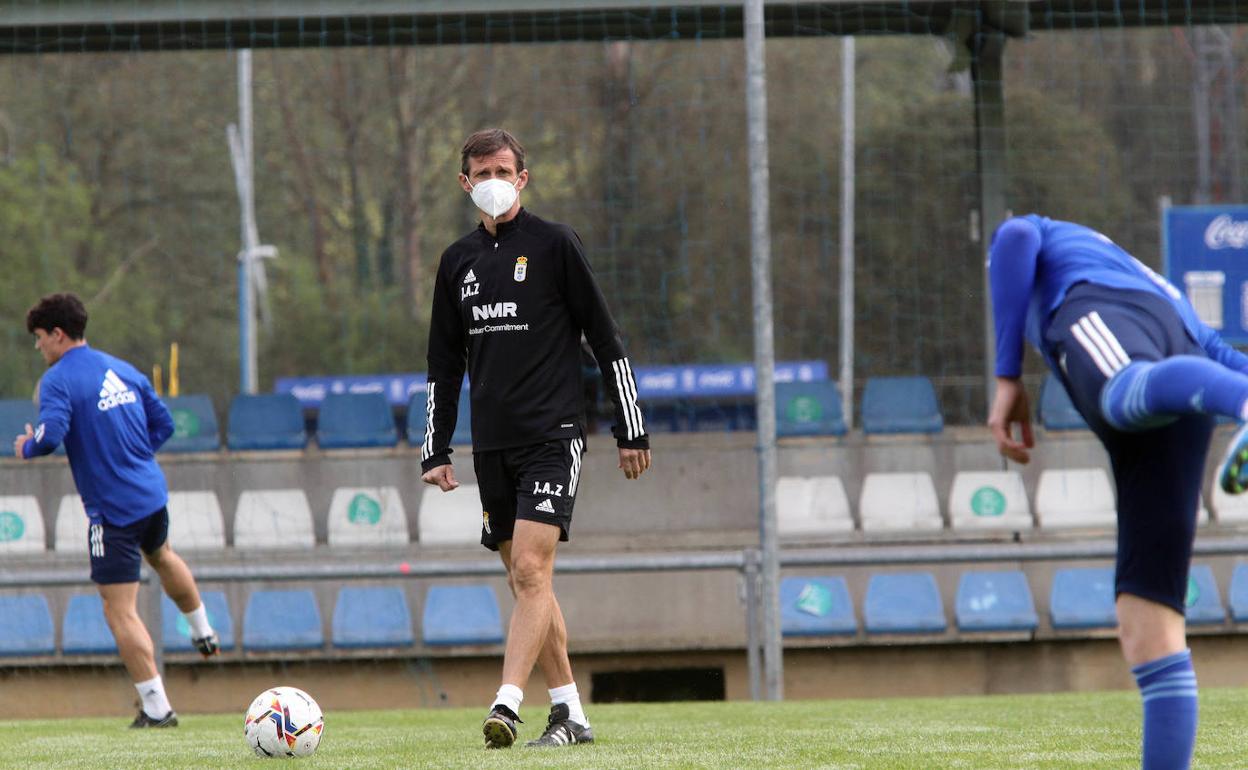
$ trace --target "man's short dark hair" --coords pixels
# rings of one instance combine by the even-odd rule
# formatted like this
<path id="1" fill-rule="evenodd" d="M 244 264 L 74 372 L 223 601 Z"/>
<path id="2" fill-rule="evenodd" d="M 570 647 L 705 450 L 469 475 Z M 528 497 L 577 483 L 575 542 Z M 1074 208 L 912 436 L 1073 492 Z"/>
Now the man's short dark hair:
<path id="1" fill-rule="evenodd" d="M 469 170 L 469 158 L 478 158 L 487 156 L 505 148 L 512 150 L 517 164 L 516 173 L 525 170 L 525 151 L 523 147 L 515 137 L 504 129 L 492 128 L 475 132 L 466 139 L 461 150 L 461 171 L 467 177 Z"/>
<path id="2" fill-rule="evenodd" d="M 26 327 L 29 333 L 34 333 L 35 329 L 42 329 L 48 333 L 59 327 L 71 340 L 80 340 L 84 337 L 88 316 L 85 306 L 77 296 L 71 293 L 58 293 L 45 296 L 27 312 Z"/>

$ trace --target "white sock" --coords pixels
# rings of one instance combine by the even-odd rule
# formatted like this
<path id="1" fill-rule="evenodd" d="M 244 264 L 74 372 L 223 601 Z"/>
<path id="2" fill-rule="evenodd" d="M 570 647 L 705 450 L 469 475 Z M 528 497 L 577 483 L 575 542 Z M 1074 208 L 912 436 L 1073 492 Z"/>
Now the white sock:
<path id="1" fill-rule="evenodd" d="M 208 617 L 205 605 L 201 604 L 197 609 L 183 614 L 188 622 L 191 630 L 191 634 L 193 638 L 203 638 L 208 636 L 213 633 Z"/>
<path id="2" fill-rule="evenodd" d="M 146 681 L 136 683 L 135 687 L 141 699 L 143 711 L 151 718 L 157 720 L 163 719 L 171 712 L 172 708 L 165 691 L 161 677 L 159 676 Z"/>
<path id="3" fill-rule="evenodd" d="M 519 717 L 521 703 L 523 699 L 523 692 L 519 687 L 509 684 L 503 684 L 498 691 L 493 705 L 503 705 L 507 707 Z"/>
<path id="4" fill-rule="evenodd" d="M 590 725 L 582 706 L 576 683 L 573 682 L 567 685 L 548 690 L 553 705 L 566 704 L 569 709 L 569 719 L 585 727 L 589 727 Z"/>

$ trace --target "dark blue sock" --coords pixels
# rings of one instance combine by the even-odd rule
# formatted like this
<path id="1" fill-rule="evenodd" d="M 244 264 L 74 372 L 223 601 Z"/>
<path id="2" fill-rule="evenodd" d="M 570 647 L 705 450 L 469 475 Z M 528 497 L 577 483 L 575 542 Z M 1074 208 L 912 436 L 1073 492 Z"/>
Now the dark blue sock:
<path id="1" fill-rule="evenodd" d="M 1117 373 L 1103 388 L 1101 396 L 1101 412 L 1109 423 L 1120 430 L 1143 430 L 1172 422 L 1177 415 L 1194 414 L 1224 415 L 1241 422 L 1243 418 L 1242 410 L 1248 398 L 1248 376 L 1229 369 L 1210 359 L 1198 356 L 1176 356 L 1156 362 L 1136 361 Z"/>
<path id="2" fill-rule="evenodd" d="M 1143 702 L 1143 727 L 1142 770 L 1187 770 L 1190 766 L 1197 731 L 1198 715 L 1197 684 L 1189 649 L 1132 668 Z"/>

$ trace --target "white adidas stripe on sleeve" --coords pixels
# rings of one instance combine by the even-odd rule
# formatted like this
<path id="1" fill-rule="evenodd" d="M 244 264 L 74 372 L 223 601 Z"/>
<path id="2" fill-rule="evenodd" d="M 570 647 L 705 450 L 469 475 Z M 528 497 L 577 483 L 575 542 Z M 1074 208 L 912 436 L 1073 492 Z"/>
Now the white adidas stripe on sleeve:
<path id="1" fill-rule="evenodd" d="M 434 407 L 435 389 L 435 383 L 431 381 L 427 383 L 426 424 L 424 441 L 422 445 L 422 461 L 428 459 L 432 456 L 433 446 L 435 405 Z"/>
<path id="2" fill-rule="evenodd" d="M 626 434 L 625 439 L 632 440 L 644 435 L 643 419 L 637 403 L 636 384 L 627 358 L 622 358 L 611 363 L 615 376 L 617 393 L 624 415 Z"/>

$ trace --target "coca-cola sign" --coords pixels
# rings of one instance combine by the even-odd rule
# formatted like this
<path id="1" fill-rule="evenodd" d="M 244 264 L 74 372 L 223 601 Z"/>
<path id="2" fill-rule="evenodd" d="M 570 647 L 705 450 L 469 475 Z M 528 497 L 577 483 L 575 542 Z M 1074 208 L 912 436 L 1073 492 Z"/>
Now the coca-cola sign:
<path id="1" fill-rule="evenodd" d="M 1206 247 L 1212 250 L 1227 249 L 1243 249 L 1248 248 L 1248 220 L 1238 221 L 1228 214 L 1221 214 L 1213 219 L 1205 229 L 1204 240 Z"/>
<path id="2" fill-rule="evenodd" d="M 1174 284 L 1184 288 L 1199 317 L 1219 332 L 1225 341 L 1239 345 L 1248 345 L 1248 204 L 1227 204 L 1165 207 L 1162 219 L 1163 273 Z"/>

